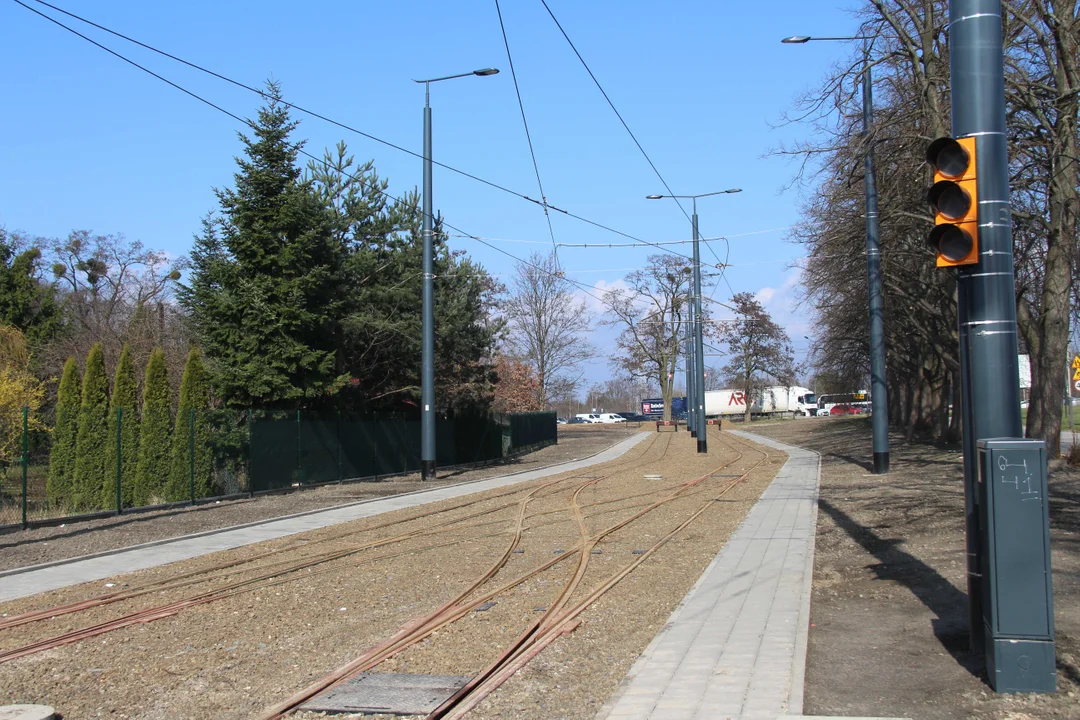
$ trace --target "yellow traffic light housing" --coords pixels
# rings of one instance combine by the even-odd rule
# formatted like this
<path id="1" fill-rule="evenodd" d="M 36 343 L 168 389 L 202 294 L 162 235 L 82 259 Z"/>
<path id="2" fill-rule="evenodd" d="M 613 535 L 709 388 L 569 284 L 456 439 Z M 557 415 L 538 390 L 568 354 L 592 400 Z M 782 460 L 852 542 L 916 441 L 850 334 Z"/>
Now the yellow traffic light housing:
<path id="1" fill-rule="evenodd" d="M 934 168 L 934 182 L 926 198 L 935 212 L 935 228 L 928 236 L 927 243 L 937 254 L 937 267 L 977 264 L 979 260 L 978 247 L 978 211 L 976 139 L 972 137 L 955 139 L 946 137 L 933 141 L 927 149 L 926 159 Z"/>

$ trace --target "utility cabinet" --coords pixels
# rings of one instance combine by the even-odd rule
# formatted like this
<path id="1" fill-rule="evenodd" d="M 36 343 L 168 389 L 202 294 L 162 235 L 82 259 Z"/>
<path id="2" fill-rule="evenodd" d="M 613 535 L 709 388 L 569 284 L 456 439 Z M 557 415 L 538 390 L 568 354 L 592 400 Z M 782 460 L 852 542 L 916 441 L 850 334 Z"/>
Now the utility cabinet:
<path id="1" fill-rule="evenodd" d="M 988 680 L 995 691 L 1003 693 L 1026 692 L 1055 692 L 1056 678 L 1048 506 L 1046 450 L 1044 441 L 1002 438 L 979 440 L 977 444 L 979 461 L 978 496 L 981 543 L 982 603 Z"/>

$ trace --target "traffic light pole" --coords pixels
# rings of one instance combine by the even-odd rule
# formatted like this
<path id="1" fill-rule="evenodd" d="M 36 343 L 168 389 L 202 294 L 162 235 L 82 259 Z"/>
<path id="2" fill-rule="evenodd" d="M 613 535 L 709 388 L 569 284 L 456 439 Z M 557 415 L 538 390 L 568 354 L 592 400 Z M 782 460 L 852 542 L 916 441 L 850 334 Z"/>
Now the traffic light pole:
<path id="1" fill-rule="evenodd" d="M 694 375 L 695 395 L 694 400 L 696 412 L 694 422 L 697 432 L 697 453 L 707 453 L 707 445 L 704 402 L 704 373 L 703 320 L 702 309 L 699 236 L 696 197 L 693 201 L 692 227 L 693 235 L 694 293 L 694 320 L 693 325 L 695 352 L 695 368 Z"/>
<path id="2" fill-rule="evenodd" d="M 869 62 L 869 47 L 864 48 L 863 86 L 862 90 L 863 130 L 867 145 L 864 158 L 867 268 L 868 284 L 870 348 L 873 452 L 873 473 L 884 474 L 889 472 L 890 458 L 889 453 L 887 396 L 885 376 L 886 368 L 883 311 L 883 301 L 879 228 L 878 201 L 871 130 L 873 107 L 871 73 Z"/>
<path id="3" fill-rule="evenodd" d="M 1023 438 L 1020 414 L 1018 350 L 1005 111 L 1001 5 L 1000 0 L 951 0 L 949 33 L 953 137 L 978 137 L 978 264 L 957 267 L 957 281 L 962 383 L 964 394 L 964 456 L 968 525 L 970 621 L 976 649 L 982 642 L 981 565 L 976 488 L 979 476 L 975 443 L 982 438 Z"/>

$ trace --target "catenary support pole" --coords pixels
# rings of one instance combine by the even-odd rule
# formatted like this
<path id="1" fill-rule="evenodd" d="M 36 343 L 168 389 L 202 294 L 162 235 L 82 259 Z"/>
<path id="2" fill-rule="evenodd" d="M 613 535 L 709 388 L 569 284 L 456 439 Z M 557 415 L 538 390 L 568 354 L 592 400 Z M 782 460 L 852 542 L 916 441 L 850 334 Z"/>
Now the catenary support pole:
<path id="1" fill-rule="evenodd" d="M 707 453 L 707 445 L 704 403 L 704 372 L 703 323 L 701 288 L 700 255 L 698 221 L 698 216 L 696 210 L 696 198 L 693 202 L 692 226 L 693 240 L 694 306 L 695 364 L 694 382 L 696 387 L 702 391 L 695 393 L 694 401 L 696 410 L 695 421 L 697 432 L 697 453 Z"/>
<path id="2" fill-rule="evenodd" d="M 888 473 L 890 461 L 889 453 L 885 347 L 883 315 L 883 301 L 879 229 L 878 198 L 877 194 L 872 136 L 871 132 L 873 108 L 871 71 L 867 46 L 864 52 L 864 62 L 862 88 L 864 138 L 867 145 L 864 157 L 867 267 L 869 311 L 873 456 L 873 473 L 878 474 Z"/>
<path id="3" fill-rule="evenodd" d="M 429 85 L 425 84 L 423 201 L 422 234 L 422 354 L 421 377 L 421 480 L 431 480 L 435 478 L 435 460 L 436 456 L 435 437 L 434 349 L 433 268 L 432 141 Z"/>
<path id="4" fill-rule="evenodd" d="M 686 401 L 687 425 L 692 437 L 697 437 L 696 419 L 696 387 L 694 375 L 696 367 L 694 324 L 693 285 L 692 280 L 688 287 L 688 300 L 687 319 L 685 335 L 686 339 Z M 674 400 L 671 407 L 674 414 Z"/>
<path id="5" fill-rule="evenodd" d="M 1020 414 L 1018 352 L 1005 110 L 1001 4 L 998 0 L 951 0 L 949 35 L 953 136 L 978 138 L 978 207 L 979 263 L 957 268 L 960 337 L 966 340 L 966 387 L 970 409 L 964 412 L 965 478 L 972 487 L 979 478 L 974 442 L 987 438 L 1023 438 Z M 981 562 L 977 538 L 971 539 L 969 522 L 969 552 L 974 544 L 975 591 L 969 580 L 970 602 L 976 603 L 981 595 L 981 577 L 977 576 Z M 972 609 L 973 636 L 982 632 L 981 609 L 978 618 Z"/>

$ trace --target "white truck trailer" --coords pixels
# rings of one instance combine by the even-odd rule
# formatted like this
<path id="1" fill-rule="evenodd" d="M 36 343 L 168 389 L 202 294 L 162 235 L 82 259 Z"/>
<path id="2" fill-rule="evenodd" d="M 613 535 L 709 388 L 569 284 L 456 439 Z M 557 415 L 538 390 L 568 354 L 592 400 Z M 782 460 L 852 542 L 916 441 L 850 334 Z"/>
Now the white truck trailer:
<path id="1" fill-rule="evenodd" d="M 817 402 L 815 394 L 810 389 L 797 386 L 771 386 L 758 391 L 750 401 L 751 415 L 777 415 L 789 413 L 796 415 L 812 416 L 817 414 Z M 743 390 L 731 389 L 705 392 L 705 417 L 744 415 L 747 407 L 747 399 Z"/>

